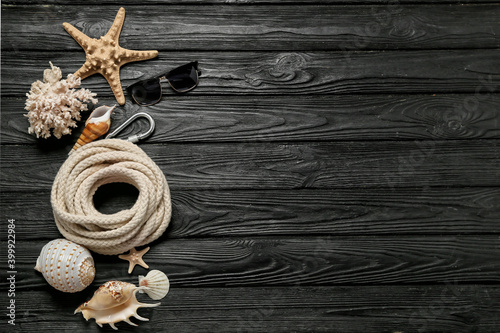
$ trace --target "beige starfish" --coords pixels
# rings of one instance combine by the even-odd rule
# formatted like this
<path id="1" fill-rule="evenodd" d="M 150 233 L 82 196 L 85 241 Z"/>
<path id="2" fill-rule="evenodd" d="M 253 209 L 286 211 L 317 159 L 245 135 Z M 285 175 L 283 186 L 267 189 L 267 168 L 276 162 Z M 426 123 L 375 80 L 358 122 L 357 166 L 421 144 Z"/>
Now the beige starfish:
<path id="1" fill-rule="evenodd" d="M 86 54 L 86 61 L 83 65 L 74 75 L 83 79 L 96 73 L 99 73 L 105 77 L 111 87 L 117 101 L 121 105 L 125 104 L 125 99 L 122 88 L 119 75 L 120 67 L 127 63 L 137 61 L 145 60 L 153 58 L 158 55 L 158 51 L 154 50 L 144 51 L 140 51 L 130 50 L 120 47 L 118 43 L 125 16 L 125 8 L 120 8 L 110 29 L 105 36 L 101 36 L 99 40 L 87 36 L 72 25 L 68 23 L 62 23 L 65 29 L 79 44 L 84 50 Z"/>
<path id="2" fill-rule="evenodd" d="M 128 273 L 131 274 L 136 264 L 137 264 L 147 269 L 150 267 L 143 261 L 142 257 L 145 253 L 149 251 L 150 247 L 145 248 L 145 249 L 138 251 L 134 248 L 130 250 L 129 254 L 125 254 L 119 255 L 120 260 L 121 259 L 128 260 L 129 262 L 129 268 Z"/>

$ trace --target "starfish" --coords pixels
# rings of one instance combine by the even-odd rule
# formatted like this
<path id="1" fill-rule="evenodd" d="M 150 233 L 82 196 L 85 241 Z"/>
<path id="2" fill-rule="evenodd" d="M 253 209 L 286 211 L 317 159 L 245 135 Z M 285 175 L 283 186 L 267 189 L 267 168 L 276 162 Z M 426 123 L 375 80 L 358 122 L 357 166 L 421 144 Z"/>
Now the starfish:
<path id="1" fill-rule="evenodd" d="M 125 99 L 121 85 L 119 72 L 122 65 L 131 62 L 145 60 L 153 58 L 158 55 L 158 51 L 154 50 L 144 51 L 140 51 L 130 50 L 120 47 L 118 43 L 125 16 L 125 8 L 120 8 L 110 29 L 105 36 L 101 36 L 100 39 L 91 38 L 86 35 L 67 22 L 62 24 L 65 29 L 79 44 L 84 50 L 86 54 L 86 61 L 80 69 L 73 74 L 83 79 L 97 73 L 103 75 L 111 87 L 117 101 L 121 105 L 125 104 Z"/>
<path id="2" fill-rule="evenodd" d="M 134 248 L 130 250 L 129 254 L 125 254 L 119 255 L 120 260 L 121 259 L 128 260 L 129 262 L 129 267 L 128 274 L 131 274 L 136 264 L 137 264 L 147 269 L 150 267 L 143 261 L 142 257 L 145 253 L 149 251 L 150 247 L 145 248 L 145 249 L 138 251 Z"/>

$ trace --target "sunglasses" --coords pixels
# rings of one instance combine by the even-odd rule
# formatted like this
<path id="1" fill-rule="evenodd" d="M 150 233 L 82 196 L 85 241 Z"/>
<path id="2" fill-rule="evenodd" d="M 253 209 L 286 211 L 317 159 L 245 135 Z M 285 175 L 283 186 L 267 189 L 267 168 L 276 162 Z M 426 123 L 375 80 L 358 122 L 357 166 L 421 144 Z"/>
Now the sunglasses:
<path id="1" fill-rule="evenodd" d="M 164 74 L 148 79 L 139 81 L 127 87 L 127 91 L 135 103 L 144 106 L 152 105 L 160 101 L 162 96 L 162 92 L 161 81 L 166 79 L 173 90 L 179 93 L 184 93 L 193 89 L 197 86 L 201 72 L 198 71 L 198 62 L 196 61 L 176 68 Z"/>

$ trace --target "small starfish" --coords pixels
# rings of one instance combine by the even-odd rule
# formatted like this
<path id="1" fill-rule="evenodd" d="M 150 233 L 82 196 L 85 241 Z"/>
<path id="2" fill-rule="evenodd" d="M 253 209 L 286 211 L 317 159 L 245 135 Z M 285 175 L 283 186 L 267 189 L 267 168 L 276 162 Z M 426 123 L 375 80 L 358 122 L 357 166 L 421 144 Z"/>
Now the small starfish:
<path id="1" fill-rule="evenodd" d="M 87 36 L 72 25 L 66 22 L 62 24 L 65 29 L 79 44 L 84 50 L 86 54 L 86 61 L 83 65 L 74 75 L 83 79 L 97 73 L 99 73 L 104 76 L 111 87 L 117 101 L 121 105 L 125 104 L 125 99 L 122 88 L 119 75 L 120 67 L 127 63 L 137 61 L 145 60 L 153 58 L 158 55 L 158 51 L 154 50 L 144 51 L 140 51 L 130 50 L 120 47 L 118 43 L 125 16 L 125 8 L 120 8 L 110 29 L 105 36 L 101 36 L 99 40 Z"/>
<path id="2" fill-rule="evenodd" d="M 143 261 L 142 257 L 145 253 L 149 251 L 150 247 L 145 248 L 145 249 L 138 251 L 134 248 L 130 250 L 129 254 L 125 254 L 119 255 L 119 258 L 124 260 L 128 260 L 129 262 L 129 268 L 128 273 L 131 274 L 136 264 L 137 264 L 147 269 L 150 267 Z"/>

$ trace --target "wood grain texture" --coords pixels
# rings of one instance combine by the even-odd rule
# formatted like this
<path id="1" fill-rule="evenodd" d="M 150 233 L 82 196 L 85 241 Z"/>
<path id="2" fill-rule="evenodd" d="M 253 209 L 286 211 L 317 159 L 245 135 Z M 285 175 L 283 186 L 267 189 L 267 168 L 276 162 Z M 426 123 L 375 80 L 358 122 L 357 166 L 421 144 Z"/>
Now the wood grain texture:
<path id="1" fill-rule="evenodd" d="M 130 49 L 189 50 L 319 50 L 363 50 L 367 49 L 486 48 L 496 48 L 500 46 L 500 6 L 496 4 L 460 6 L 402 6 L 392 2 L 392 6 L 300 6 L 300 11 L 294 6 L 215 6 L 131 6 L 127 8 L 127 16 L 121 37 L 121 44 Z M 5 7 L 2 14 L 8 19 L 2 21 L 2 49 L 37 50 L 51 50 L 55 49 L 80 50 L 80 46 L 61 27 L 63 22 L 69 22 L 93 38 L 98 38 L 107 32 L 116 14 L 115 7 L 86 6 L 65 7 L 55 6 L 36 7 L 16 6 Z"/>
<path id="2" fill-rule="evenodd" d="M 204 332 L 285 332 L 333 332 L 365 332 L 369 333 L 430 331 L 448 333 L 493 332 L 499 323 L 498 317 L 500 290 L 497 286 L 459 285 L 450 283 L 434 286 L 316 287 L 272 288 L 177 288 L 174 284 L 159 308 L 138 310 L 139 315 L 150 318 L 150 322 L 137 322 L 140 327 L 135 329 L 125 323 L 116 324 L 120 332 L 161 332 L 167 327 L 169 331 Z M 73 316 L 73 309 L 88 299 L 95 288 L 91 287 L 81 293 L 69 295 L 50 290 L 48 285 L 45 291 L 20 291 L 17 296 L 20 315 L 17 321 L 23 332 L 55 331 L 60 332 L 112 332 L 110 326 L 100 330 L 93 320 L 86 322 L 80 314 Z M 148 297 L 138 294 L 140 301 L 151 303 Z M 4 332 L 15 332 L 6 326 Z M 4 303 L 2 298 L 0 302 L 2 308 Z"/>
<path id="3" fill-rule="evenodd" d="M 2 92 L 0 199 L 2 220 L 16 218 L 16 328 L 0 322 L 1 332 L 110 332 L 72 313 L 103 282 L 114 279 L 137 283 L 137 274 L 145 275 L 148 270 L 137 266 L 132 275 L 127 274 L 128 263 L 115 257 L 96 255 L 97 279 L 83 292 L 69 295 L 53 290 L 33 267 L 42 245 L 60 236 L 52 217 L 50 194 L 53 179 L 83 126 L 64 139 L 37 140 L 28 134 L 23 102 L 32 82 L 41 78 L 50 61 L 62 68 L 64 76 L 77 70 L 86 59 L 83 51 L 61 26 L 66 20 L 94 38 L 106 32 L 121 5 L 127 12 L 120 44 L 129 49 L 160 49 L 158 59 L 128 64 L 121 72 L 123 86 L 197 59 L 202 71 L 199 87 L 185 95 L 176 95 L 165 85 L 162 103 L 143 109 L 129 102 L 113 115 L 113 128 L 136 111 L 149 111 L 157 121 L 156 134 L 138 145 L 162 168 L 172 190 L 173 216 L 169 230 L 152 245 L 144 260 L 153 268 L 169 274 L 172 290 L 159 308 L 138 310 L 140 314 L 152 320 L 134 328 L 120 322 L 119 329 L 126 332 L 386 332 L 500 332 L 500 146 L 500 61 L 500 3 L 496 0 L 398 0 L 228 0 L 124 0 L 119 3 L 114 0 L 8 0 L 2 2 Z M 94 198 L 99 211 L 109 214 L 132 206 L 138 193 L 131 185 L 114 184 L 101 187 Z M 115 104 L 106 80 L 97 75 L 84 80 L 82 85 L 98 94 L 100 104 Z M 0 271 L 7 272 L 6 238 L 0 240 Z M 0 294 L 6 296 L 10 285 L 2 274 Z M 0 307 L 6 309 L 8 298 L 1 296 Z M 136 131 L 145 124 L 139 122 L 127 132 Z M 0 234 L 6 235 L 6 223 L 0 223 Z M 152 303 L 144 294 L 140 300 Z"/>
<path id="4" fill-rule="evenodd" d="M 492 92 L 497 92 L 500 85 L 498 50 L 425 50 L 424 51 L 374 52 L 358 52 L 350 55 L 340 52 L 286 52 L 282 53 L 270 52 L 175 52 L 161 53 L 157 59 L 128 64 L 121 69 L 121 83 L 125 87 L 140 79 L 148 78 L 185 63 L 189 60 L 199 60 L 202 74 L 198 87 L 184 96 L 215 94 L 222 95 L 264 95 L 361 94 L 385 93 L 390 94 L 413 93 L 465 93 L 478 94 L 485 98 Z M 60 67 L 65 75 L 75 72 L 85 61 L 84 51 L 79 52 L 7 53 L 2 58 L 2 96 L 24 97 L 35 79 L 42 79 L 43 70 L 49 66 L 49 61 Z M 93 75 L 83 81 L 82 86 L 90 89 L 101 97 L 111 97 L 112 93 L 106 80 L 101 75 Z M 164 94 L 170 96 L 174 94 L 170 89 L 164 89 Z"/>
<path id="5" fill-rule="evenodd" d="M 344 237 L 331 236 L 325 237 L 272 237 L 213 239 L 171 239 L 164 236 L 151 244 L 151 249 L 144 258 L 148 265 L 166 273 L 172 284 L 181 287 L 204 287 L 278 286 L 313 285 L 319 286 L 340 285 L 415 284 L 455 282 L 484 284 L 500 282 L 500 263 L 498 259 L 500 252 L 500 239 L 496 236 L 452 236 Z M 23 241 L 16 241 L 16 289 L 20 291 L 48 287 L 42 275 L 33 268 L 41 249 L 47 242 L 42 240 Z M 95 284 L 99 285 L 109 280 L 127 276 L 128 263 L 115 257 L 93 254 L 96 264 L 96 275 Z M 142 267 L 135 269 L 133 273 L 145 275 L 148 271 Z M 6 270 L 6 255 L 2 252 L 2 269 Z M 9 283 L 5 280 L 0 282 L 0 287 L 7 288 Z M 0 245 L 6 248 L 6 241 L 1 241 Z"/>
<path id="6" fill-rule="evenodd" d="M 180 144 L 142 144 L 142 148 L 158 165 L 165 175 L 172 190 L 187 189 L 264 189 L 335 188 L 383 188 L 388 191 L 400 187 L 467 186 L 498 186 L 500 179 L 500 152 L 498 140 L 479 140 L 475 141 L 353 142 L 279 144 L 263 143 L 195 144 L 186 145 Z M 44 152 L 35 146 L 3 146 L 1 153 L 2 161 L 8 161 L 8 167 L 2 169 L 3 189 L 7 191 L 25 192 L 29 191 L 50 190 L 55 175 L 66 158 L 66 153 L 72 145 L 58 148 L 46 147 Z"/>
<path id="7" fill-rule="evenodd" d="M 464 5 L 497 3 L 499 0 L 441 0 L 437 1 L 433 0 L 399 0 L 395 2 L 387 0 L 314 0 L 314 2 L 306 0 L 142 0 L 141 5 L 189 5 L 193 7 L 197 5 L 216 4 L 222 4 L 226 6 L 266 5 L 292 5 L 299 6 L 315 4 L 320 5 L 376 5 L 385 6 L 388 10 L 392 10 L 400 5 L 429 4 L 437 5 L 442 4 Z M 4 0 L 1 4 L 16 5 L 56 5 L 61 6 L 82 5 L 101 5 L 105 6 L 116 5 L 116 0 L 73 0 L 69 3 L 63 0 Z M 127 5 L 127 8 L 131 6 L 137 5 L 137 0 L 122 0 L 119 5 Z"/>
<path id="8" fill-rule="evenodd" d="M 145 108 L 130 102 L 114 111 L 112 117 L 112 129 L 116 128 L 132 115 L 141 111 L 147 111 L 156 121 L 155 133 L 147 141 L 151 143 L 212 142 L 257 142 L 298 141 L 406 140 L 425 139 L 479 139 L 500 138 L 500 94 L 483 95 L 466 94 L 462 95 L 358 95 L 269 97 L 199 96 L 167 96 L 158 104 Z M 25 99 L 1 99 L 2 117 L 0 139 L 3 144 L 34 144 L 43 139 L 37 140 L 35 136 L 27 133 L 28 119 L 22 116 Z M 133 123 L 121 136 L 147 130 L 148 125 L 144 122 Z M 90 112 L 82 112 L 82 120 L 77 129 L 73 130 L 71 141 L 76 141 L 83 125 Z M 98 105 L 114 105 L 114 100 L 101 98 Z"/>
<path id="9" fill-rule="evenodd" d="M 500 233 L 500 190 L 496 188 L 467 188 L 399 189 L 393 191 L 342 189 L 335 190 L 321 189 L 294 191 L 267 190 L 259 191 L 172 191 L 173 217 L 165 237 L 171 239 L 214 237 L 245 237 L 295 235 L 311 236 L 346 235 L 444 235 Z M 25 193 L 21 196 L 7 192 L 0 193 L 0 199 L 11 217 L 17 220 L 17 236 L 24 241 L 56 239 L 60 236 L 53 219 L 49 192 L 43 191 L 34 193 Z M 139 194 L 122 185 L 112 184 L 100 187 L 94 198 L 95 207 L 103 213 L 110 214 L 132 207 Z"/>

